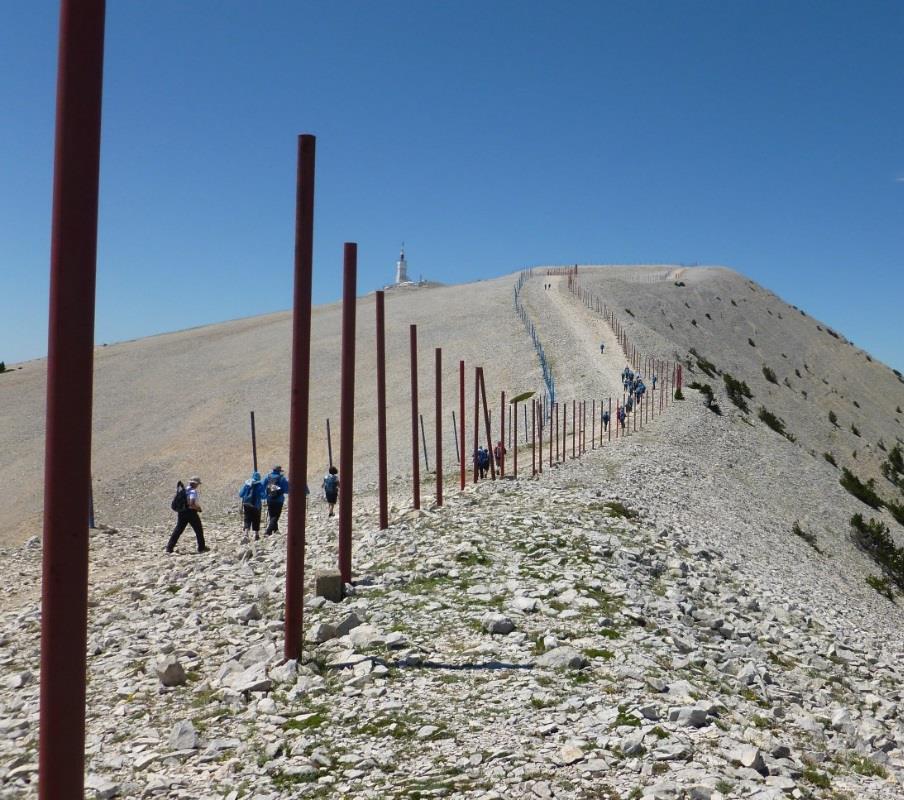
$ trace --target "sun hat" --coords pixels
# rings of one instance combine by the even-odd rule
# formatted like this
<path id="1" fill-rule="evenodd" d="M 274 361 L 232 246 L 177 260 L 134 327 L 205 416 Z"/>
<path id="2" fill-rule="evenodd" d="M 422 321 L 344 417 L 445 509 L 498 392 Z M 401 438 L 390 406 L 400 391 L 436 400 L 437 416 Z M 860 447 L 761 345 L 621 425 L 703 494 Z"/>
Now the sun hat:
<path id="1" fill-rule="evenodd" d="M 277 465 L 273 467 L 272 472 L 275 473 L 282 473 L 283 469 L 280 465 Z"/>
<path id="2" fill-rule="evenodd" d="M 194 476 L 189 479 L 189 483 L 192 483 L 200 485 L 202 483 L 201 479 L 197 476 Z"/>

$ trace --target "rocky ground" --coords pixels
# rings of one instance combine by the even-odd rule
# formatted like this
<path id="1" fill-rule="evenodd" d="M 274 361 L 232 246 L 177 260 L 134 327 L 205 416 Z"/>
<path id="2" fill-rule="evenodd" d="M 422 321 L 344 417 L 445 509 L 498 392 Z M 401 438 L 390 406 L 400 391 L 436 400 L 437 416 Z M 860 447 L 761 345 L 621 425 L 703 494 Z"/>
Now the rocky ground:
<path id="1" fill-rule="evenodd" d="M 400 486 L 388 531 L 377 530 L 370 486 L 356 496 L 354 592 L 338 605 L 314 596 L 312 574 L 336 563 L 336 521 L 315 501 L 309 513 L 304 659 L 281 664 L 284 568 L 283 536 L 243 544 L 234 519 L 215 509 L 206 522 L 210 554 L 196 555 L 190 531 L 174 557 L 162 554 L 167 527 L 130 526 L 93 533 L 90 602 L 87 766 L 89 797 L 246 798 L 318 797 L 609 798 L 904 798 L 904 718 L 900 715 L 904 644 L 899 606 L 866 583 L 877 568 L 852 546 L 846 531 L 851 513 L 869 511 L 838 485 L 835 467 L 728 406 L 721 417 L 707 411 L 698 392 L 691 391 L 643 430 L 545 471 L 536 479 L 485 481 L 458 494 L 450 480 L 447 506 L 411 513 Z M 36 797 L 40 541 L 0 550 L 8 587 L 0 622 L 0 798 Z M 569 370 L 574 386 L 599 394 L 610 376 L 576 373 L 567 358 L 593 359 L 598 337 L 556 322 L 568 307 L 528 293 L 550 360 Z"/>
<path id="2" fill-rule="evenodd" d="M 136 529 L 95 535 L 96 561 L 126 549 L 137 559 L 115 583 L 94 584 L 91 595 L 88 719 L 88 783 L 97 797 L 329 797 L 618 798 L 820 797 L 883 798 L 904 795 L 904 721 L 899 716 L 902 641 L 894 628 L 859 629 L 857 606 L 804 603 L 798 595 L 812 590 L 822 567 L 793 566 L 801 591 L 761 579 L 761 546 L 743 563 L 719 541 L 734 527 L 750 530 L 750 510 L 727 503 L 716 534 L 697 500 L 713 494 L 707 476 L 682 476 L 682 439 L 712 417 L 698 404 L 684 403 L 641 433 L 527 480 L 484 482 L 438 509 L 404 515 L 386 532 L 363 520 L 356 531 L 355 593 L 338 605 L 307 596 L 305 661 L 281 665 L 283 550 L 282 537 L 242 545 L 233 529 L 210 529 L 214 552 L 198 557 L 184 540 L 181 555 L 167 558 L 158 552 L 162 533 Z M 1 797 L 35 797 L 39 614 L 32 603 L 2 617 Z M 308 569 L 335 563 L 335 523 L 314 506 Z M 3 552 L 8 569 L 38 560 L 38 547 Z M 798 542 L 787 542 L 791 562 Z"/>

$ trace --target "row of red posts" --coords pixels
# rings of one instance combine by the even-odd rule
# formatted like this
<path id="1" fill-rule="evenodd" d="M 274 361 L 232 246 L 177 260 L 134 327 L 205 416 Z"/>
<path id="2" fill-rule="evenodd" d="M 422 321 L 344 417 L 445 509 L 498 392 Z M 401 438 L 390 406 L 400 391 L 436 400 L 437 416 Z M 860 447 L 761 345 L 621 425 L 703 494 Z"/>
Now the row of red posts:
<path id="1" fill-rule="evenodd" d="M 84 761 L 87 633 L 88 535 L 84 514 L 90 493 L 90 466 L 98 190 L 105 10 L 105 0 L 61 0 L 53 194 L 44 499 L 39 765 L 40 800 L 80 800 L 84 792 Z M 298 136 L 288 473 L 307 476 L 315 150 L 315 136 Z M 357 244 L 344 244 L 340 419 L 342 448 L 340 460 L 339 568 L 344 581 L 352 578 L 352 528 Z M 300 660 L 302 653 L 306 497 L 298 492 L 287 524 L 284 658 Z M 376 293 L 379 510 L 380 528 L 388 527 L 384 297 Z M 559 405 L 533 400 L 531 428 L 533 471 L 541 472 L 544 421 L 550 422 L 549 458 L 564 459 L 568 407 L 562 406 L 562 435 L 559 439 Z M 417 447 L 417 343 L 415 326 L 411 326 L 412 398 L 412 472 L 415 509 L 420 505 L 420 480 Z M 478 443 L 481 411 L 489 450 L 493 449 L 483 368 L 475 368 L 474 442 Z M 442 352 L 436 348 L 436 444 L 437 504 L 442 504 L 441 385 Z M 460 361 L 459 443 L 460 487 L 465 488 L 465 363 Z M 576 457 L 577 427 L 574 403 L 572 417 L 572 457 Z M 582 405 L 581 443 L 586 450 L 586 403 Z M 501 396 L 500 439 L 505 428 L 505 395 Z M 517 402 L 510 414 L 517 442 Z M 562 270 L 576 281 L 577 266 Z M 513 475 L 517 475 L 517 445 L 513 451 Z"/>

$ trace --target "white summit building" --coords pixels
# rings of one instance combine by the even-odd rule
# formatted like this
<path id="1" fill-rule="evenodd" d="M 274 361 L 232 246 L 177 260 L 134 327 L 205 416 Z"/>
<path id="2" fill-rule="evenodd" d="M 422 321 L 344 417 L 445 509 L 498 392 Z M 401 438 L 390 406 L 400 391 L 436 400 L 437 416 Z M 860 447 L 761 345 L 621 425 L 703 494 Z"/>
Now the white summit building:
<path id="1" fill-rule="evenodd" d="M 407 262 L 405 258 L 404 247 L 403 243 L 400 253 L 399 259 L 396 264 L 396 273 L 395 284 L 398 285 L 410 283 L 407 272 Z"/>

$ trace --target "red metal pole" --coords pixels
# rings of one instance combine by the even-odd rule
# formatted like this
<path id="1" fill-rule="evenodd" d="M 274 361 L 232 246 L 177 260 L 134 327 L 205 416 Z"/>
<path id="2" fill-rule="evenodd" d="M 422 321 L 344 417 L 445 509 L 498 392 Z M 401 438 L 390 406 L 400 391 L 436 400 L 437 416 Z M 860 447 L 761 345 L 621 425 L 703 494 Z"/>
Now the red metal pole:
<path id="1" fill-rule="evenodd" d="M 596 449 L 596 426 L 595 422 L 596 418 L 596 410 L 595 397 L 592 401 L 592 409 L 591 413 L 592 419 L 592 428 L 591 437 L 592 449 Z"/>
<path id="2" fill-rule="evenodd" d="M 611 395 L 608 399 L 608 403 L 609 417 L 610 417 L 608 427 L 607 425 L 608 431 L 608 441 L 611 442 L 612 436 L 612 432 L 613 420 L 611 412 Z"/>
<path id="3" fill-rule="evenodd" d="M 577 405 L 576 400 L 573 400 L 572 415 L 572 459 L 576 458 L 577 432 Z"/>
<path id="4" fill-rule="evenodd" d="M 543 440 L 542 436 L 543 432 L 543 421 L 542 400 L 538 400 L 536 413 L 537 419 L 536 425 L 537 431 L 537 455 L 538 473 L 542 475 L 543 469 Z"/>
<path id="5" fill-rule="evenodd" d="M 315 136 L 302 134 L 298 139 L 298 152 L 292 346 L 292 365 L 290 411 L 289 473 L 298 486 L 306 482 L 308 462 L 310 349 L 315 159 Z M 304 562 L 306 539 L 306 496 L 303 490 L 294 493 L 288 515 L 287 542 L 284 658 L 300 660 L 302 655 L 303 623 Z"/>
<path id="6" fill-rule="evenodd" d="M 386 414 L 386 376 L 385 353 L 385 322 L 384 291 L 376 291 L 376 336 L 377 358 L 377 402 L 378 442 L 378 483 L 379 505 L 379 529 L 388 529 L 388 470 L 387 447 Z"/>
<path id="7" fill-rule="evenodd" d="M 618 417 L 619 413 L 619 403 L 616 397 L 616 412 L 615 417 L 610 418 L 610 426 L 614 424 L 615 426 L 615 438 L 618 439 L 619 437 L 619 428 L 620 426 Z"/>
<path id="8" fill-rule="evenodd" d="M 355 361 L 356 295 L 357 243 L 344 243 L 343 281 L 343 305 L 342 316 L 340 434 L 341 443 L 340 458 L 339 534 L 339 570 L 344 584 L 352 582 L 352 524 L 354 432 Z"/>
<path id="9" fill-rule="evenodd" d="M 435 437 L 436 483 L 436 500 L 437 506 L 443 506 L 443 473 L 442 440 L 442 352 L 441 348 L 435 348 L 435 398 L 436 414 Z"/>
<path id="10" fill-rule="evenodd" d="M 550 403 L 549 409 L 550 413 L 549 418 L 549 422 L 550 430 L 548 438 L 549 442 L 549 468 L 551 469 L 553 465 L 553 449 L 554 427 L 554 423 L 552 413 L 555 407 L 555 403 Z"/>
<path id="11" fill-rule="evenodd" d="M 410 360 L 411 382 L 411 408 L 412 412 L 411 423 L 412 437 L 411 441 L 412 453 L 413 507 L 415 510 L 420 509 L 420 482 L 418 428 L 419 413 L 418 408 L 418 377 L 417 354 L 417 324 L 410 324 Z"/>
<path id="12" fill-rule="evenodd" d="M 583 400 L 581 406 L 581 451 L 582 453 L 586 452 L 586 400 Z"/>
<path id="13" fill-rule="evenodd" d="M 518 430 L 517 407 L 517 401 L 513 406 L 513 408 L 511 416 L 513 421 L 514 431 L 512 446 L 513 450 L 513 478 L 517 478 L 517 472 L 518 462 L 517 458 L 518 446 Z"/>
<path id="14" fill-rule="evenodd" d="M 553 430 L 555 441 L 555 460 L 557 464 L 559 460 L 559 407 L 557 402 L 553 404 L 554 424 L 554 430 Z"/>
<path id="15" fill-rule="evenodd" d="M 502 450 L 500 458 L 500 477 L 504 477 L 505 471 L 505 435 L 506 431 L 505 422 L 506 418 L 505 413 L 505 392 L 502 390 L 500 401 L 500 438 L 499 440 L 502 445 Z"/>
<path id="16" fill-rule="evenodd" d="M 489 416 L 489 407 L 487 402 L 483 367 L 478 368 L 479 376 L 479 382 L 486 434 L 489 457 L 490 472 L 493 480 L 496 479 L 495 459 L 493 457 L 493 450 L 491 424 Z"/>
<path id="17" fill-rule="evenodd" d="M 473 482 L 477 484 L 479 472 L 478 462 L 476 456 L 479 443 L 479 431 L 480 427 L 479 416 L 479 397 L 480 375 L 480 368 L 476 366 L 474 381 L 474 413 L 473 417 L 474 421 L 473 447 L 472 456 L 474 460 L 474 471 Z"/>
<path id="18" fill-rule="evenodd" d="M 536 449 L 535 445 L 536 439 L 536 420 L 537 416 L 536 409 L 536 399 L 532 397 L 531 428 L 531 442 L 532 464 L 532 475 L 537 475 L 536 456 Z"/>
<path id="19" fill-rule="evenodd" d="M 465 451 L 466 439 L 465 400 L 466 383 L 465 378 L 465 361 L 459 361 L 459 387 L 460 391 L 459 402 L 459 421 L 460 465 L 460 491 L 464 491 L 466 480 L 466 455 Z"/>
<path id="20" fill-rule="evenodd" d="M 98 190 L 105 13 L 104 0 L 77 2 L 62 0 L 58 59 L 49 310 L 44 502 L 39 755 L 39 797 L 43 800 L 84 797 L 84 764 L 89 537 L 86 517 L 91 491 L 92 404 Z"/>

